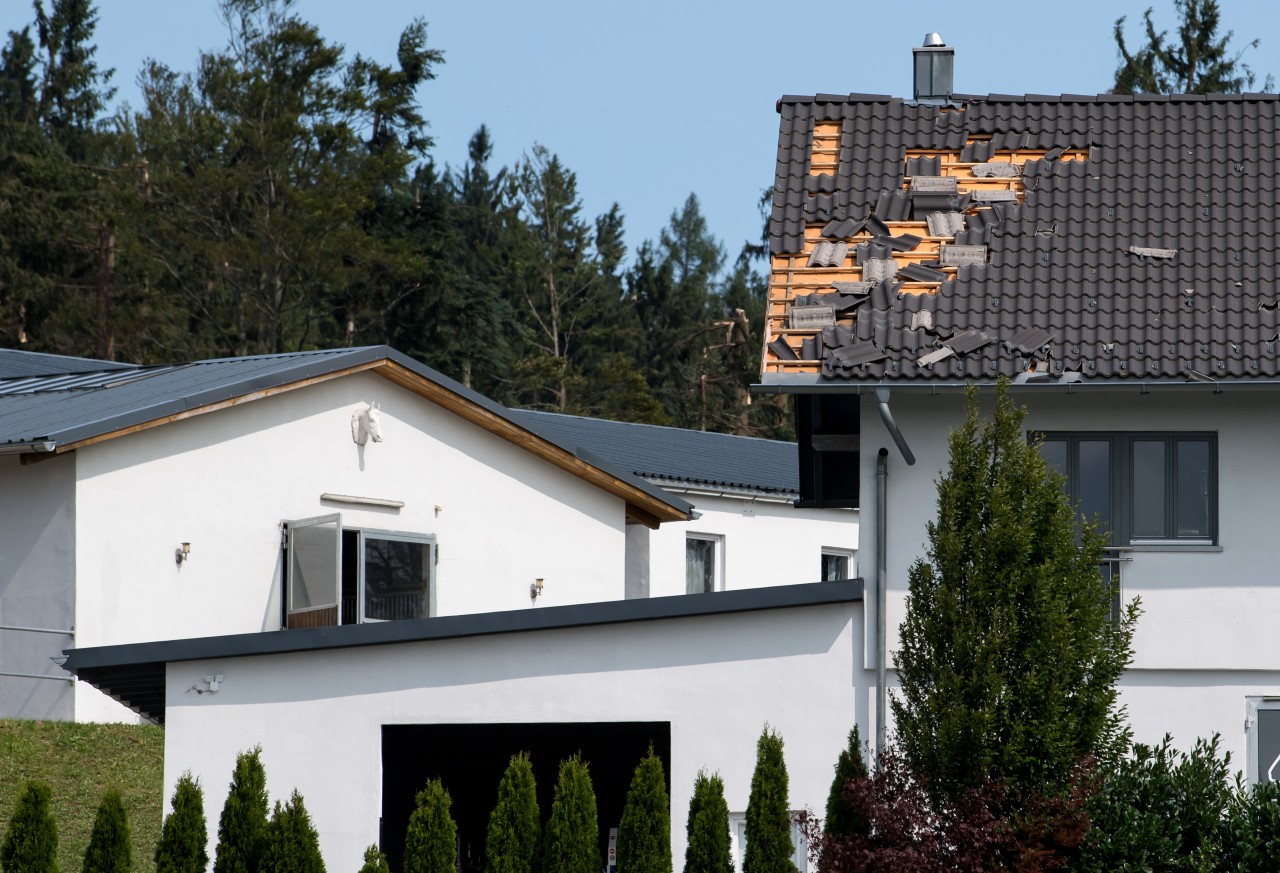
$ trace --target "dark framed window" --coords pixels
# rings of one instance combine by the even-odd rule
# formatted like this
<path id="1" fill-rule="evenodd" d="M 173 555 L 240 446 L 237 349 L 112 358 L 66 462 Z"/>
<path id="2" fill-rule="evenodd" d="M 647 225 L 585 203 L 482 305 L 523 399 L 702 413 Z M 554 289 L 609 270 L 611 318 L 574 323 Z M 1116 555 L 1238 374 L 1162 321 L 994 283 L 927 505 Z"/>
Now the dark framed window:
<path id="1" fill-rule="evenodd" d="M 1041 453 L 1049 466 L 1065 475 L 1067 492 L 1085 519 L 1097 519 L 1111 535 L 1111 545 L 1211 545 L 1217 543 L 1217 434 L 1188 432 L 1085 433 L 1039 433 Z"/>

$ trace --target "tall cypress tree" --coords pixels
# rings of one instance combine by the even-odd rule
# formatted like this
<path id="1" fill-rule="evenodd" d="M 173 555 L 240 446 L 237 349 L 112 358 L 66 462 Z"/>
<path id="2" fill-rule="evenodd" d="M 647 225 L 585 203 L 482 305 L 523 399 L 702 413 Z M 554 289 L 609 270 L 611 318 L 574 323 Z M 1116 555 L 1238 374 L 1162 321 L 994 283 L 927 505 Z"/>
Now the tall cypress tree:
<path id="1" fill-rule="evenodd" d="M 485 847 L 485 873 L 535 873 L 539 868 L 539 846 L 541 838 L 540 812 L 537 804 L 536 787 L 531 761 L 527 753 L 521 752 L 511 758 L 498 787 L 498 799 L 489 819 Z"/>
<path id="2" fill-rule="evenodd" d="M 598 825 L 595 795 L 587 765 L 577 755 L 561 762 L 550 815 L 544 837 L 544 873 L 597 873 L 600 866 Z"/>
<path id="3" fill-rule="evenodd" d="M 83 873 L 130 873 L 132 866 L 132 848 L 127 814 L 120 791 L 112 787 L 106 793 L 97 813 L 84 859 Z"/>
<path id="4" fill-rule="evenodd" d="M 456 825 L 450 814 L 452 801 L 449 793 L 438 779 L 431 779 L 416 798 L 416 806 L 410 817 L 406 837 L 404 873 L 454 873 L 457 859 L 456 840 Z"/>
<path id="5" fill-rule="evenodd" d="M 635 770 L 628 793 L 618 832 L 618 873 L 672 873 L 672 859 L 670 841 L 670 813 L 663 766 L 651 747 Z"/>
<path id="6" fill-rule="evenodd" d="M 214 873 L 258 873 L 265 848 L 265 840 L 268 821 L 268 802 L 265 771 L 261 762 L 261 747 L 257 746 L 249 752 L 241 753 L 237 758 L 228 795 L 220 816 Z"/>
<path id="7" fill-rule="evenodd" d="M 203 873 L 207 868 L 209 859 L 207 851 L 207 825 L 203 807 L 203 792 L 198 782 L 188 771 L 179 776 L 171 803 L 171 813 L 165 818 L 155 853 L 156 873 Z"/>
<path id="8" fill-rule="evenodd" d="M 969 387 L 964 426 L 951 434 L 949 468 L 938 481 L 938 516 L 927 525 L 927 555 L 910 567 L 907 609 L 896 659 L 901 688 L 891 697 L 897 737 L 906 761 L 936 797 L 952 799 L 992 778 L 1018 795 L 1065 790 L 1079 761 L 1089 755 L 1114 761 L 1124 750 L 1124 728 L 1114 685 L 1131 658 L 1130 643 L 1137 614 L 1135 603 L 1115 622 L 1111 616 L 1112 592 L 1098 578 L 1104 535 L 1091 524 L 1082 524 L 1063 493 L 1061 476 L 1051 473 L 1022 426 L 1026 411 L 1009 400 L 1007 380 L 997 388 L 993 419 L 982 420 L 975 387 Z"/>
<path id="9" fill-rule="evenodd" d="M 703 769 L 696 778 L 688 815 L 686 852 L 683 873 L 733 873 L 727 802 L 724 798 L 723 780 L 718 774 L 709 776 Z"/>
<path id="10" fill-rule="evenodd" d="M 277 800 L 271 819 L 266 828 L 265 843 L 260 870 L 264 873 L 325 873 L 325 868 L 320 851 L 317 833 L 306 810 L 302 795 L 295 789 L 287 803 L 283 805 Z"/>
<path id="11" fill-rule="evenodd" d="M 366 848 L 363 859 L 363 864 L 358 873 L 390 873 L 390 869 L 386 857 L 376 844 Z"/>
<path id="12" fill-rule="evenodd" d="M 0 869 L 7 873 L 57 873 L 57 829 L 49 809 L 51 790 L 47 782 L 29 781 L 18 798 L 3 842 L 0 846 Z"/>
<path id="13" fill-rule="evenodd" d="M 744 855 L 742 873 L 795 873 L 791 858 L 794 848 L 791 837 L 791 818 L 789 808 L 789 783 L 783 752 L 783 739 L 766 725 L 758 741 L 756 766 L 753 774 L 746 816 L 746 849 Z"/>
<path id="14" fill-rule="evenodd" d="M 855 724 L 849 734 L 847 748 L 841 752 L 835 767 L 835 774 L 828 797 L 823 828 L 824 834 L 830 836 L 866 835 L 869 831 L 869 823 L 847 802 L 846 787 L 851 781 L 868 778 L 868 770 L 862 755 L 862 746 L 858 728 Z"/>

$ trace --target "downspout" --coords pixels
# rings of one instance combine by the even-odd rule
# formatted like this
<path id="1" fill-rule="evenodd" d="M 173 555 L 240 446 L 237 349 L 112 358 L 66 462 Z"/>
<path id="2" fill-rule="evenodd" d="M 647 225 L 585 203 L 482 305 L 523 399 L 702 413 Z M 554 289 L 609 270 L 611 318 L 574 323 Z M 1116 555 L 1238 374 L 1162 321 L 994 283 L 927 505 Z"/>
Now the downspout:
<path id="1" fill-rule="evenodd" d="M 908 466 L 915 464 L 915 457 L 908 446 L 892 415 L 889 405 L 890 392 L 889 388 L 875 388 L 875 395 L 881 420 L 893 439 Z"/>
<path id="2" fill-rule="evenodd" d="M 887 666 L 887 640 L 886 597 L 887 565 L 886 550 L 887 534 L 886 530 L 887 466 L 888 449 L 882 447 L 879 451 L 876 466 L 877 492 L 876 518 L 877 532 L 876 606 L 876 671 L 877 693 L 875 733 L 876 732 L 876 756 L 883 754 L 886 748 Z"/>

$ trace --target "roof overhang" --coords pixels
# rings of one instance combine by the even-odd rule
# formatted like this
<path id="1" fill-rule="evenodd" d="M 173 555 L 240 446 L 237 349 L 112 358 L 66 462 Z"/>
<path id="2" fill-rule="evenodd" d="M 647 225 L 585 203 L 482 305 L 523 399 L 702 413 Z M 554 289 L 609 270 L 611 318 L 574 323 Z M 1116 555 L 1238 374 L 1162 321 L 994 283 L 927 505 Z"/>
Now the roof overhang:
<path id="1" fill-rule="evenodd" d="M 1090 380 L 1077 382 L 1061 382 L 1055 381 L 1016 383 L 1010 380 L 1010 390 L 1031 394 L 1136 393 L 1142 394 L 1167 391 L 1211 393 L 1246 391 L 1280 391 L 1280 380 L 1264 379 L 1155 380 Z M 750 385 L 752 394 L 869 394 L 878 389 L 891 389 L 894 393 L 931 394 L 962 392 L 971 384 L 981 389 L 995 388 L 999 381 L 995 379 L 961 381 L 891 380 L 872 381 L 834 380 L 808 374 L 781 375 L 766 382 Z"/>
<path id="2" fill-rule="evenodd" d="M 542 608 L 297 630 L 288 630 L 66 650 L 64 668 L 154 722 L 163 724 L 166 704 L 166 666 L 170 663 L 334 650 L 396 644 L 419 643 L 504 634 L 560 630 L 647 621 L 695 618 L 726 614 L 849 603 L 863 600 L 863 580 L 856 579 L 698 594 L 591 603 Z"/>

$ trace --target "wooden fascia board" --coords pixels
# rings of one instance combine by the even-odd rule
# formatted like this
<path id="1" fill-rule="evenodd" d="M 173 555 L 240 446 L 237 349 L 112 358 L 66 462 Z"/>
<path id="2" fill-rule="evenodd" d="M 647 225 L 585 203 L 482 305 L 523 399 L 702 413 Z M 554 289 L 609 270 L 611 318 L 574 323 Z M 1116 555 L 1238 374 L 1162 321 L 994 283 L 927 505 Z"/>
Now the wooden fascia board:
<path id="1" fill-rule="evenodd" d="M 507 419 L 442 386 L 392 361 L 383 360 L 375 366 L 375 372 L 396 384 L 429 400 L 469 422 L 497 435 L 564 470 L 585 480 L 626 501 L 627 518 L 655 529 L 664 521 L 685 521 L 687 516 L 674 507 L 593 465 Z"/>

